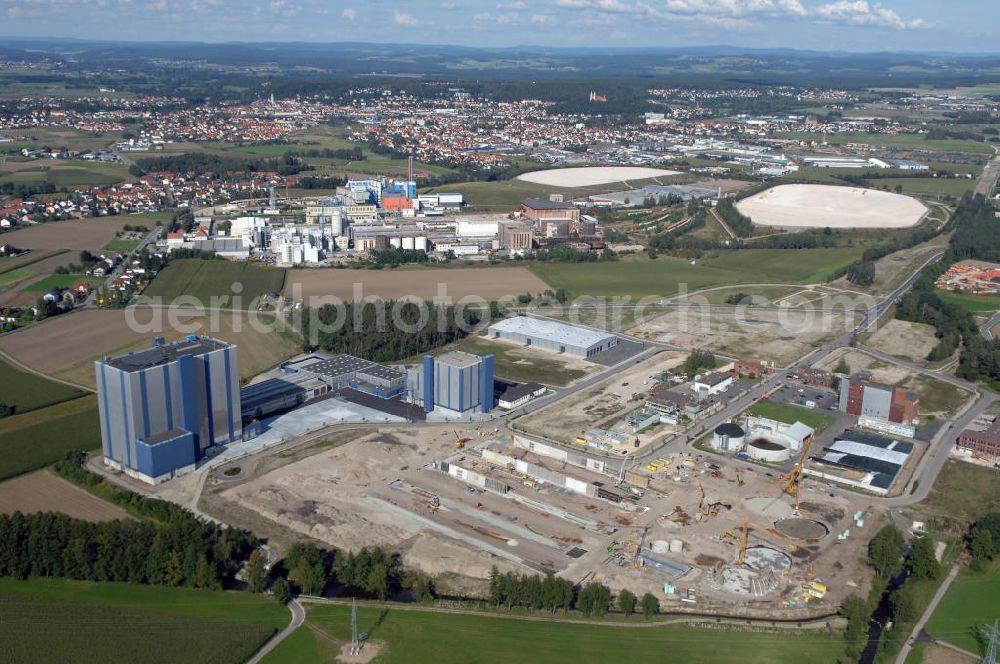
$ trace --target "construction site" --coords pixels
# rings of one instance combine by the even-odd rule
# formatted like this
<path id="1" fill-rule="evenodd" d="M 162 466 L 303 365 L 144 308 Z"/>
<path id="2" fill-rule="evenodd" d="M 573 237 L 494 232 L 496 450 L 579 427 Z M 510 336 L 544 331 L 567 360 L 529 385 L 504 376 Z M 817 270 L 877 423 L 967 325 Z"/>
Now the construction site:
<path id="1" fill-rule="evenodd" d="M 654 593 L 667 608 L 753 615 L 799 617 L 830 611 L 849 593 L 865 593 L 864 548 L 881 515 L 862 513 L 862 498 L 845 492 L 835 494 L 801 473 L 801 463 L 783 478 L 735 459 L 682 452 L 647 461 L 612 459 L 585 448 L 550 443 L 495 427 L 457 429 L 440 424 L 418 428 L 366 430 L 347 441 L 290 453 L 277 450 L 214 474 L 206 490 L 203 509 L 221 519 L 271 535 L 274 543 L 304 535 L 350 551 L 375 544 L 400 552 L 407 565 L 442 578 L 442 587 L 480 591 L 491 567 L 524 573 L 553 572 L 578 584 L 599 579 L 612 588 Z"/>

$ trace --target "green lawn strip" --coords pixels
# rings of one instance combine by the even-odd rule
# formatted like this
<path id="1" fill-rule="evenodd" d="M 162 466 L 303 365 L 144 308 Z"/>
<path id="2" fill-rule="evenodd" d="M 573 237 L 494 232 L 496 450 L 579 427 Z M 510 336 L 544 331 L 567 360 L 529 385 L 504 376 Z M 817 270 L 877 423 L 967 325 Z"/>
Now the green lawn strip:
<path id="1" fill-rule="evenodd" d="M 978 295 L 966 294 L 943 290 L 939 290 L 935 292 L 941 300 L 948 303 L 959 305 L 972 312 L 990 312 L 1000 310 L 1000 296 Z"/>
<path id="2" fill-rule="evenodd" d="M 68 289 L 80 282 L 86 282 L 90 284 L 91 288 L 96 288 L 100 286 L 105 282 L 104 278 L 91 276 L 80 274 L 53 274 L 23 288 L 26 292 L 45 293 L 58 289 Z"/>
<path id="3" fill-rule="evenodd" d="M 141 244 L 141 240 L 128 240 L 116 239 L 109 242 L 104 248 L 105 251 L 112 251 L 122 253 L 129 253 L 133 251 Z"/>
<path id="4" fill-rule="evenodd" d="M 14 268 L 1 273 L 0 274 L 0 288 L 8 288 L 26 279 L 36 276 L 32 272 L 22 269 Z"/>
<path id="5" fill-rule="evenodd" d="M 63 402 L 84 395 L 86 392 L 19 369 L 11 364 L 0 360 L 0 402 L 15 406 L 19 414 L 24 412 Z"/>
<path id="6" fill-rule="evenodd" d="M 816 634 L 761 634 L 707 630 L 669 625 L 639 629 L 612 625 L 608 626 L 508 619 L 497 617 L 361 607 L 358 611 L 358 629 L 369 633 L 370 639 L 384 642 L 387 646 L 377 660 L 382 663 L 521 662 L 567 663 L 621 661 L 676 661 L 753 664 L 799 662 L 833 663 L 843 656 L 844 642 L 840 635 Z M 312 640 L 300 633 L 295 639 L 284 642 L 264 660 L 268 664 L 285 664 L 328 659 L 337 651 L 335 644 L 314 634 Z M 350 606 L 308 606 L 308 621 L 333 638 L 342 641 L 350 641 Z M 314 647 L 318 659 L 305 660 L 305 651 L 311 656 Z"/>
<path id="7" fill-rule="evenodd" d="M 4 644 L 4 661 L 16 662 L 55 661 L 143 662 L 147 663 L 200 662 L 223 664 L 243 662 L 275 633 L 288 623 L 289 612 L 270 598 L 241 593 L 51 579 L 16 580 L 0 578 L 0 638 Z"/>
<path id="8" fill-rule="evenodd" d="M 537 382 L 550 385 L 563 386 L 585 375 L 587 371 L 567 368 L 560 360 L 538 357 L 546 351 L 529 352 L 503 343 L 492 342 L 481 337 L 469 337 L 460 343 L 460 349 L 480 355 L 493 354 L 495 359 L 495 372 L 497 376 L 520 382 Z"/>
<path id="9" fill-rule="evenodd" d="M 978 634 L 979 628 L 984 624 L 1000 619 L 1000 559 L 996 559 L 979 575 L 966 568 L 957 577 L 945 595 L 927 624 L 926 631 L 935 638 L 947 642 L 974 653 L 983 654 L 982 643 Z"/>
<path id="10" fill-rule="evenodd" d="M 803 408 L 786 404 L 763 400 L 752 405 L 748 410 L 751 415 L 772 419 L 789 424 L 793 424 L 798 421 L 811 427 L 818 432 L 823 430 L 831 424 L 835 418 L 831 415 L 813 409 Z"/>

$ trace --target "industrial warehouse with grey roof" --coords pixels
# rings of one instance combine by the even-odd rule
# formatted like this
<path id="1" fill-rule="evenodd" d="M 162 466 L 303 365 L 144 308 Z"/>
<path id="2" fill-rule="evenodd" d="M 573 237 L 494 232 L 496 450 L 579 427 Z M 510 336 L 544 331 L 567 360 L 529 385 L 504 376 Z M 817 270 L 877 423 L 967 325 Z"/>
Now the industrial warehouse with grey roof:
<path id="1" fill-rule="evenodd" d="M 586 358 L 592 357 L 617 345 L 620 339 L 614 335 L 554 321 L 523 316 L 518 316 L 502 320 L 490 326 L 488 332 L 490 338 L 503 339 L 520 343 L 525 345 Z"/>

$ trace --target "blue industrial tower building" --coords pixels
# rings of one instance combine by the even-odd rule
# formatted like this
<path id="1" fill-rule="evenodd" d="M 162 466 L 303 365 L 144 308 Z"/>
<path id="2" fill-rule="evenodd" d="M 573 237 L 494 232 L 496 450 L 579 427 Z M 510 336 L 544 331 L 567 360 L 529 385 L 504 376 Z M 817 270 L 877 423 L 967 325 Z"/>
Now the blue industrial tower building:
<path id="1" fill-rule="evenodd" d="M 494 355 L 479 356 L 459 351 L 452 351 L 436 357 L 425 356 L 421 367 L 410 371 L 408 383 L 412 402 L 421 405 L 427 413 L 439 409 L 462 415 L 478 412 L 487 413 L 492 410 L 494 403 Z"/>
<path id="2" fill-rule="evenodd" d="M 242 439 L 242 431 L 237 347 L 209 337 L 189 336 L 183 341 L 167 344 L 160 338 L 155 339 L 152 348 L 95 362 L 103 451 L 106 464 L 140 480 L 154 484 L 173 477 L 176 472 L 194 466 L 209 448 Z"/>

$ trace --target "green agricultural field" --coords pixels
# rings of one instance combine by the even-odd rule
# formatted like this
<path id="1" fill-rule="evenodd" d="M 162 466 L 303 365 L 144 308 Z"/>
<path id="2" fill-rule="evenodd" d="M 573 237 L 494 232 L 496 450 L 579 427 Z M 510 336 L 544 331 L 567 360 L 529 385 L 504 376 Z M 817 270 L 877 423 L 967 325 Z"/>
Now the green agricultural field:
<path id="1" fill-rule="evenodd" d="M 84 391 L 59 383 L 55 382 L 34 374 L 22 371 L 9 363 L 0 360 L 0 402 L 15 406 L 17 414 L 70 400 L 85 395 Z"/>
<path id="2" fill-rule="evenodd" d="M 798 421 L 811 427 L 818 432 L 822 431 L 834 421 L 834 416 L 813 409 L 801 408 L 796 406 L 764 400 L 752 405 L 747 412 L 752 415 L 771 419 L 790 424 Z"/>
<path id="3" fill-rule="evenodd" d="M 42 661 L 88 661 L 109 664 L 139 662 L 150 664 L 177 662 L 199 662 L 215 664 L 237 664 L 245 661 L 277 631 L 287 625 L 290 613 L 270 598 L 239 593 L 124 584 L 82 582 L 57 579 L 34 579 L 23 581 L 0 578 L 0 636 L 4 652 L 3 661 L 17 664 Z"/>
<path id="4" fill-rule="evenodd" d="M 53 274 L 27 286 L 23 289 L 28 292 L 41 293 L 46 293 L 56 289 L 69 289 L 79 282 L 84 281 L 88 282 L 92 288 L 100 287 L 106 281 L 102 278 L 89 276 L 80 274 Z"/>
<path id="5" fill-rule="evenodd" d="M 158 274 L 144 293 L 144 297 L 161 298 L 166 302 L 170 302 L 182 296 L 194 297 L 205 307 L 212 306 L 212 297 L 233 296 L 233 285 L 237 283 L 242 285 L 241 295 L 244 308 L 248 307 L 254 299 L 265 293 L 282 292 L 286 270 L 245 262 L 234 262 L 217 260 L 184 259 L 174 261 Z M 215 306 L 230 307 L 232 302 L 224 300 Z"/>
<path id="6" fill-rule="evenodd" d="M 976 574 L 967 569 L 963 570 L 953 583 L 936 609 L 926 627 L 926 631 L 935 638 L 953 644 L 971 652 L 984 654 L 980 641 L 976 637 L 977 630 L 985 623 L 1000 619 L 1000 605 L 997 600 L 1000 595 L 1000 558 L 992 562 L 982 574 Z"/>
<path id="7" fill-rule="evenodd" d="M 369 633 L 371 641 L 384 643 L 385 648 L 376 661 L 380 663 L 434 664 L 491 662 L 547 662 L 551 664 L 612 661 L 651 662 L 668 661 L 721 664 L 774 664 L 808 662 L 831 664 L 844 658 L 844 641 L 840 635 L 808 634 L 781 635 L 699 630 L 677 626 L 631 629 L 627 627 L 521 620 L 490 616 L 446 614 L 415 610 L 362 607 L 358 609 L 358 629 Z M 308 624 L 294 633 L 263 660 L 268 664 L 302 664 L 334 660 L 340 649 L 329 637 L 344 643 L 350 640 L 350 606 L 308 606 Z"/>
<path id="8" fill-rule="evenodd" d="M 7 288 L 35 275 L 28 270 L 14 268 L 1 273 L 0 274 L 0 288 Z"/>
<path id="9" fill-rule="evenodd" d="M 1000 310 L 1000 296 L 992 296 L 964 294 L 941 290 L 936 291 L 938 296 L 942 301 L 953 304 L 957 304 L 974 313 L 981 312 L 990 312 Z"/>
<path id="10" fill-rule="evenodd" d="M 124 253 L 130 253 L 136 249 L 141 244 L 141 240 L 131 240 L 115 239 L 106 244 L 103 250 Z"/>
<path id="11" fill-rule="evenodd" d="M 0 480 L 42 468 L 62 458 L 67 451 L 76 449 L 93 450 L 101 446 L 101 438 L 99 420 L 95 398 L 87 397 L 0 420 Z"/>
<path id="12" fill-rule="evenodd" d="M 874 179 L 866 181 L 872 186 L 879 188 L 888 187 L 889 191 L 894 192 L 897 185 L 902 187 L 901 193 L 909 195 L 938 197 L 949 196 L 960 198 L 966 191 L 970 191 L 975 187 L 976 181 L 971 179 L 934 178 L 922 177 L 903 177 L 901 178 L 886 178 Z"/>
<path id="13" fill-rule="evenodd" d="M 548 385 L 563 386 L 585 375 L 587 371 L 568 368 L 565 363 L 554 356 L 552 358 L 546 357 L 546 350 L 527 351 L 507 343 L 491 341 L 482 337 L 469 337 L 460 344 L 460 349 L 476 354 L 493 354 L 495 359 L 495 372 L 497 376 L 520 382 L 536 382 Z"/>
<path id="14" fill-rule="evenodd" d="M 768 283 L 822 283 L 833 270 L 854 260 L 863 252 L 863 246 L 786 251 L 778 249 L 745 249 L 719 253 L 711 257 L 693 262 L 681 258 L 663 257 L 651 260 L 644 256 L 633 256 L 610 262 L 584 263 L 535 263 L 530 269 L 554 289 L 563 288 L 572 297 L 583 295 L 631 297 L 635 300 L 650 295 L 668 296 L 678 293 L 682 283 L 689 292 L 708 287 L 735 284 Z"/>

